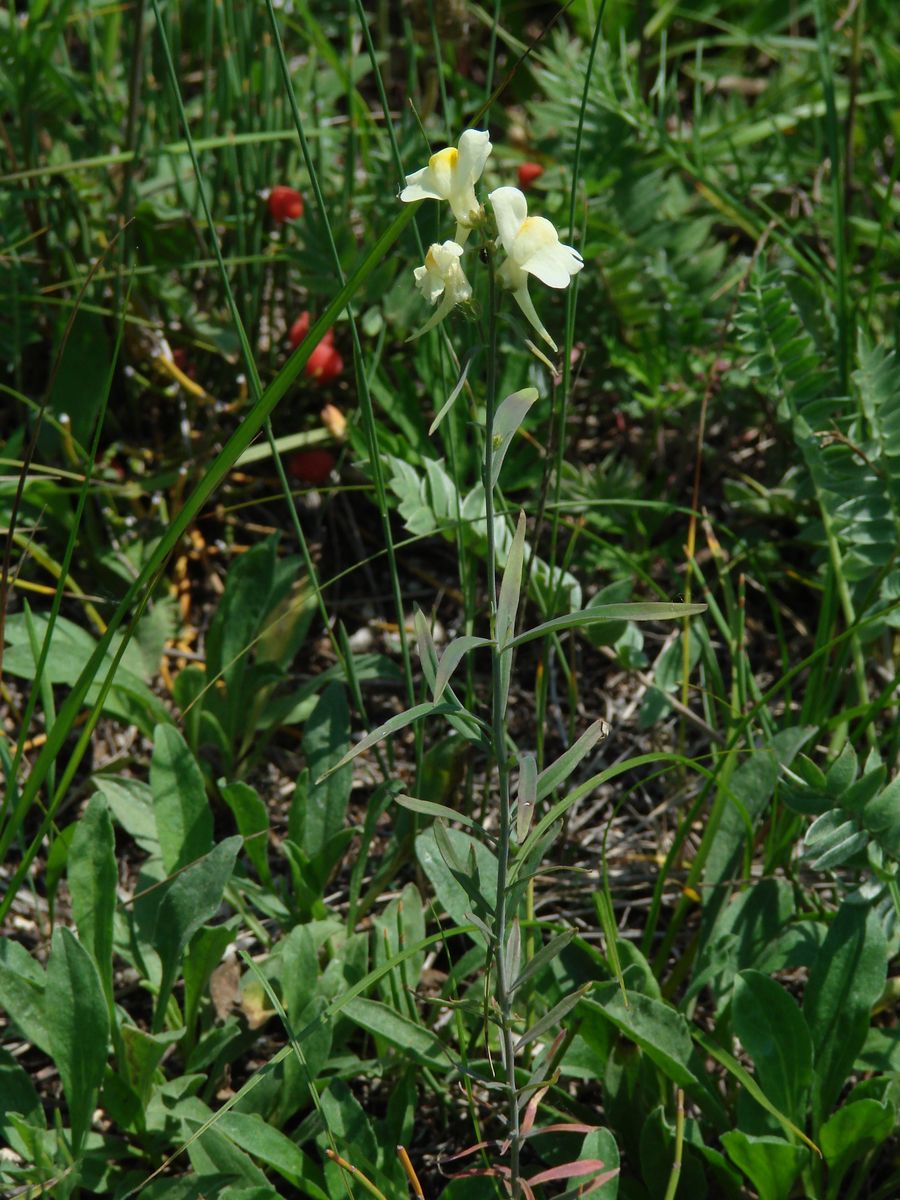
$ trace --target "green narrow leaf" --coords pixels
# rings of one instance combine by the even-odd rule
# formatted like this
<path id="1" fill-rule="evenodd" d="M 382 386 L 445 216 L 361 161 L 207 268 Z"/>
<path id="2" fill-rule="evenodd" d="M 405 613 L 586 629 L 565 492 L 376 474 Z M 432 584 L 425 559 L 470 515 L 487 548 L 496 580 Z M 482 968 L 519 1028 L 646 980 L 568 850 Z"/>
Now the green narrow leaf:
<path id="1" fill-rule="evenodd" d="M 582 734 L 580 738 L 538 776 L 536 797 L 538 801 L 544 798 L 565 780 L 599 741 L 607 737 L 609 733 L 609 725 L 602 719 L 598 719 Z"/>
<path id="2" fill-rule="evenodd" d="M 110 1013 L 113 1005 L 113 928 L 117 897 L 116 892 L 118 881 L 113 824 L 106 800 L 100 793 L 94 793 L 77 825 L 70 846 L 67 874 L 73 914 L 82 946 L 90 953 L 98 970 Z"/>
<path id="3" fill-rule="evenodd" d="M 496 486 L 502 466 L 513 437 L 531 407 L 538 398 L 537 388 L 527 387 L 506 397 L 497 408 L 493 424 L 494 442 L 492 455 L 491 488 Z"/>
<path id="4" fill-rule="evenodd" d="M 429 437 L 433 435 L 453 405 L 460 392 L 464 386 L 470 369 L 481 350 L 481 346 L 476 346 L 468 351 L 459 377 L 456 384 L 442 407 L 435 417 L 428 431 Z"/>
<path id="5" fill-rule="evenodd" d="M 315 781 L 319 783 L 385 738 L 428 716 L 447 714 L 454 712 L 453 706 L 445 703 L 441 704 L 426 702 L 396 715 L 373 730 L 343 755 L 341 759 Z"/>
<path id="6" fill-rule="evenodd" d="M 213 820 L 206 794 L 204 779 L 197 762 L 179 731 L 172 726 L 160 724 L 154 730 L 154 746 L 150 769 L 150 783 L 160 848 L 166 873 L 170 874 L 209 853 L 213 840 Z"/>
<path id="7" fill-rule="evenodd" d="M 102 1080 L 107 1060 L 109 1029 L 109 1015 L 98 971 L 89 953 L 68 929 L 59 926 L 54 930 L 47 968 L 46 999 L 46 1019 L 52 1055 L 60 1076 L 69 1111 L 73 1155 L 77 1160 L 89 1128 L 98 1088 Z"/>
<path id="8" fill-rule="evenodd" d="M 581 1001 L 589 990 L 593 987 L 593 983 L 587 983 L 569 995 L 565 997 L 521 1035 L 515 1046 L 516 1053 L 549 1030 L 555 1028 L 564 1017 Z"/>
<path id="9" fill-rule="evenodd" d="M 560 954 L 575 936 L 575 930 L 567 930 L 554 936 L 534 954 L 521 971 L 514 979 L 508 990 L 511 995 L 529 981 L 534 978 Z"/>
<path id="10" fill-rule="evenodd" d="M 490 639 L 469 635 L 464 635 L 453 640 L 447 647 L 440 660 L 436 673 L 433 694 L 434 703 L 439 703 L 450 679 L 463 657 L 473 649 L 491 644 Z"/>
<path id="11" fill-rule="evenodd" d="M 679 620 L 705 612 L 708 605 L 664 602 L 639 602 L 604 605 L 577 611 L 551 620 L 524 632 L 510 641 L 505 648 L 516 647 L 551 633 L 574 628 L 585 628 L 600 621 Z"/>
<path id="12" fill-rule="evenodd" d="M 481 831 L 481 826 L 473 819 L 442 804 L 423 800 L 401 793 L 394 797 L 395 802 L 410 810 L 447 821 L 455 821 L 473 829 Z"/>
<path id="13" fill-rule="evenodd" d="M 514 634 L 520 596 L 522 572 L 524 561 L 526 522 L 525 512 L 521 510 L 512 543 L 509 550 L 500 588 L 496 618 L 496 627 L 495 631 L 498 649 L 502 652 L 508 647 Z"/>

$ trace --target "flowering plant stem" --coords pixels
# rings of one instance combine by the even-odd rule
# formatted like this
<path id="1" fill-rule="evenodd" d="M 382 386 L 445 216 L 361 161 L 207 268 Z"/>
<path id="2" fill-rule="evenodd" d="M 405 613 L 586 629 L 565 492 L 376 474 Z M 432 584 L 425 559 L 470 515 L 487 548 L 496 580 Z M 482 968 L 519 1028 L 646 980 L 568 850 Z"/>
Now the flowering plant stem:
<path id="1" fill-rule="evenodd" d="M 483 481 L 485 494 L 488 593 L 493 643 L 491 649 L 492 733 L 498 775 L 499 809 L 498 866 L 494 930 L 494 947 L 496 994 L 501 1029 L 502 1051 L 507 1078 L 507 1095 L 510 1148 L 510 1189 L 513 1200 L 519 1198 L 519 1124 L 511 998 L 505 953 L 507 942 L 507 884 L 511 847 L 511 814 L 508 755 L 506 749 L 505 700 L 496 625 L 498 599 L 492 475 L 497 375 L 497 289 L 493 249 L 488 247 L 488 342 Z"/>

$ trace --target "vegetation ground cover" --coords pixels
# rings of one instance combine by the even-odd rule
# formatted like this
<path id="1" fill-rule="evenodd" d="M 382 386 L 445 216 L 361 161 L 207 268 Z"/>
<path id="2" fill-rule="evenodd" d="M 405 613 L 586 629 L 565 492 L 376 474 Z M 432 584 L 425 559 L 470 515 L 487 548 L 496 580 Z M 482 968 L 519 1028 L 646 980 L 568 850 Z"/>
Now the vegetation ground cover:
<path id="1" fill-rule="evenodd" d="M 893 3 L 514 4 L 31 0 L 0 12 L 2 523 L 0 730 L 0 1181 L 8 1195 L 268 1198 L 357 1196 L 890 1199 L 899 1191 L 896 978 L 900 809 L 897 664 L 900 508 L 900 368 L 896 360 L 898 11 Z"/>

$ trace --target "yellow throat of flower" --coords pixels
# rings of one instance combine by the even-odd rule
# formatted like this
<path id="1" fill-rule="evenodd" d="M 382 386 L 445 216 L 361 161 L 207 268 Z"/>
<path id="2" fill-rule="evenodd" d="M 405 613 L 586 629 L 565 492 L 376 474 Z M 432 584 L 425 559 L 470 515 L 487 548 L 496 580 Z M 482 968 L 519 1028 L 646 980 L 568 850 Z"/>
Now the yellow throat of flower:
<path id="1" fill-rule="evenodd" d="M 438 171 L 442 168 L 447 169 L 451 171 L 455 169 L 458 159 L 458 150 L 452 147 L 448 147 L 431 156 L 429 160 L 429 166 L 432 171 Z"/>

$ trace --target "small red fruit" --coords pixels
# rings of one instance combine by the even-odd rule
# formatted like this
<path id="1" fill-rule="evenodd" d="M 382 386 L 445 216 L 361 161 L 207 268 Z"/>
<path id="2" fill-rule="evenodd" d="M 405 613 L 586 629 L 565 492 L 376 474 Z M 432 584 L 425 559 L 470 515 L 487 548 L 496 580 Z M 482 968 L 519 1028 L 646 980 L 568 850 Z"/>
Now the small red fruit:
<path id="1" fill-rule="evenodd" d="M 294 479 L 314 485 L 319 485 L 327 481 L 335 465 L 335 457 L 330 451 L 322 449 L 311 449 L 297 452 L 290 457 L 287 464 L 287 473 Z"/>
<path id="2" fill-rule="evenodd" d="M 535 162 L 524 162 L 518 166 L 518 179 L 520 188 L 526 189 L 539 178 L 544 174 L 544 167 Z"/>
<path id="3" fill-rule="evenodd" d="M 310 329 L 311 317 L 309 311 L 303 311 L 293 323 L 288 334 L 288 339 L 292 347 L 296 348 L 305 337 Z"/>
<path id="4" fill-rule="evenodd" d="M 267 200 L 270 213 L 274 220 L 280 222 L 296 219 L 303 215 L 304 207 L 303 198 L 299 192 L 287 186 L 280 185 L 271 189 Z"/>
<path id="5" fill-rule="evenodd" d="M 306 375 L 322 383 L 328 382 L 340 376 L 343 371 L 344 366 L 342 358 L 332 344 L 333 335 L 329 332 L 311 353 L 304 369 Z"/>

